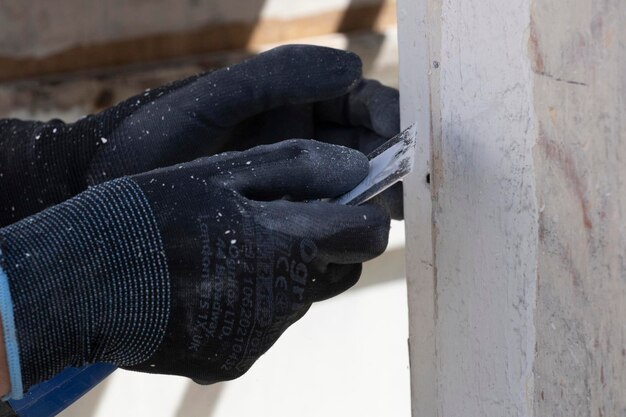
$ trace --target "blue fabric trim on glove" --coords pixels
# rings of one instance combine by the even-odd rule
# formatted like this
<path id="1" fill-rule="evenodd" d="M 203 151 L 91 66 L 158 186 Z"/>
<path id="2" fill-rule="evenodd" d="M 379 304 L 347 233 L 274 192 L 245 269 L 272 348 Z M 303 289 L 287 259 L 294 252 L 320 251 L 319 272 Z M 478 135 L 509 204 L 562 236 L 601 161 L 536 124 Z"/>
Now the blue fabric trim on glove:
<path id="1" fill-rule="evenodd" d="M 2 317 L 3 334 L 11 385 L 11 391 L 1 399 L 5 401 L 9 399 L 21 399 L 23 396 L 23 388 L 17 337 L 13 312 L 13 305 L 7 276 L 0 266 L 0 313 Z"/>

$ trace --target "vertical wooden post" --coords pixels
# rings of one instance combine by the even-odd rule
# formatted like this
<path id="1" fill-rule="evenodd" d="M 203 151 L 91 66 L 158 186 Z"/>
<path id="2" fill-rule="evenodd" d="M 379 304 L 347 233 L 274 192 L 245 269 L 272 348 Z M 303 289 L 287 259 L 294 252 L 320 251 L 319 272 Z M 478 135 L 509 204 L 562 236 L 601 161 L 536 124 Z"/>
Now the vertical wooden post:
<path id="1" fill-rule="evenodd" d="M 570 0 L 505 2 L 497 0 L 400 0 L 398 6 L 400 33 L 401 90 L 404 124 L 417 120 L 424 135 L 423 154 L 413 177 L 406 184 L 407 243 L 413 412 L 415 416 L 621 416 L 626 408 L 626 222 L 626 163 L 620 159 L 626 152 L 626 28 L 626 8 L 622 0 Z M 430 168 L 431 192 L 424 188 L 424 171 Z"/>
<path id="2" fill-rule="evenodd" d="M 417 147 L 417 156 L 413 173 L 404 181 L 405 197 L 405 210 L 408 295 L 410 321 L 409 326 L 409 345 L 411 368 L 412 415 L 417 416 L 436 416 L 436 389 L 437 372 L 435 364 L 435 316 L 436 286 L 433 255 L 431 179 L 432 132 L 430 74 L 431 74 L 430 27 L 428 23 L 429 5 L 427 1 L 407 1 L 398 2 L 399 58 L 399 86 L 401 93 L 401 118 L 404 129 L 412 123 L 417 123 L 419 137 Z"/>
<path id="3" fill-rule="evenodd" d="M 536 316 L 535 415 L 606 416 L 624 415 L 626 408 L 626 29 L 626 3 L 620 0 L 579 0 L 572 2 L 561 0 L 548 4 L 534 0 L 531 15 L 529 56 L 534 73 L 534 102 L 537 119 L 537 136 L 534 154 L 539 212 L 539 237 Z"/>

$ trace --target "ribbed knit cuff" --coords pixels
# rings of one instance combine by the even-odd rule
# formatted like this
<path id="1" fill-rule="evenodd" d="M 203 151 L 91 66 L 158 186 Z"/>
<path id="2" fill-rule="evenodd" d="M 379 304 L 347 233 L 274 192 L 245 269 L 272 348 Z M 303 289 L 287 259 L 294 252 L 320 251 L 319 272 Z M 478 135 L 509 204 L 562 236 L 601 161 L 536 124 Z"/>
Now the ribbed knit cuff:
<path id="1" fill-rule="evenodd" d="M 3 252 L 2 264 L 12 296 L 15 328 L 10 323 L 5 331 L 14 331 L 9 340 L 17 334 L 23 387 L 27 388 L 48 379 L 69 365 L 77 367 L 96 362 L 108 362 L 120 366 L 136 365 L 148 359 L 159 346 L 169 317 L 170 301 L 170 286 L 168 269 L 160 234 L 151 208 L 139 186 L 132 179 L 122 178 L 93 187 L 69 200 L 0 230 L 0 246 Z"/>

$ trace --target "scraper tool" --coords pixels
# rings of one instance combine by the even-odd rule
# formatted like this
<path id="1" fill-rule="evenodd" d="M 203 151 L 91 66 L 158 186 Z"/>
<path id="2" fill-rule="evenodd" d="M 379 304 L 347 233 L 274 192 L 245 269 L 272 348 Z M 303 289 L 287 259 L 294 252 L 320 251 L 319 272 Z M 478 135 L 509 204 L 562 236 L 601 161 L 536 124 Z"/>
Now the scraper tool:
<path id="1" fill-rule="evenodd" d="M 413 124 L 403 131 L 386 142 L 367 156 L 370 161 L 369 173 L 365 179 L 352 190 L 340 197 L 336 198 L 333 202 L 348 205 L 359 205 L 369 200 L 393 185 L 411 172 L 413 165 L 415 154 L 415 148 L 417 132 L 417 125 Z"/>

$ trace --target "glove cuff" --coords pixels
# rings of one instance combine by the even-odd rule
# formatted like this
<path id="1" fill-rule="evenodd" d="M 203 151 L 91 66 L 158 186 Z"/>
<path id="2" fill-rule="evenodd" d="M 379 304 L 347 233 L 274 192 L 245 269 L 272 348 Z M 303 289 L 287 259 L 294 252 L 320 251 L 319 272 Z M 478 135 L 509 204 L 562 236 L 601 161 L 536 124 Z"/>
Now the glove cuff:
<path id="1" fill-rule="evenodd" d="M 13 303 L 24 389 L 53 376 L 67 366 L 81 366 L 87 363 L 107 362 L 122 366 L 138 364 L 148 359 L 160 344 L 169 317 L 170 305 L 170 280 L 162 242 L 152 210 L 139 186 L 131 179 L 123 178 L 102 184 L 45 211 L 0 230 L 0 247 L 3 254 L 2 267 L 6 273 Z"/>

